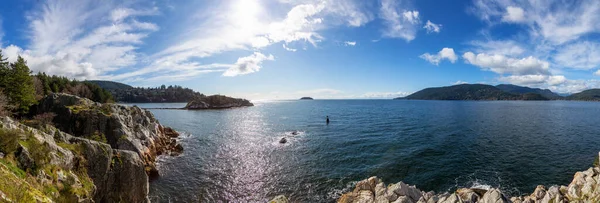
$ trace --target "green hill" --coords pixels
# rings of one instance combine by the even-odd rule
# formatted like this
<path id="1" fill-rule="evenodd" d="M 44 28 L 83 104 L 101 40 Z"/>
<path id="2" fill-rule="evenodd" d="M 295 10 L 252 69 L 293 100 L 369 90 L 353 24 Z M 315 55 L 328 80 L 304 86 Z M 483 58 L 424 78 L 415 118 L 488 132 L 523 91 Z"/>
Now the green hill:
<path id="1" fill-rule="evenodd" d="M 563 99 L 563 97 L 547 89 L 533 88 L 526 87 L 509 84 L 502 84 L 495 86 L 499 89 L 509 93 L 516 94 L 536 93 L 546 98 L 554 100 L 561 99 Z"/>
<path id="2" fill-rule="evenodd" d="M 94 80 L 88 80 L 87 82 L 93 83 L 107 90 L 122 89 L 132 89 L 133 87 L 129 85 L 117 82 L 110 81 Z"/>
<path id="3" fill-rule="evenodd" d="M 567 100 L 571 100 L 588 101 L 600 101 L 600 89 L 588 89 L 590 90 L 581 91 L 583 92 L 573 94 L 567 97 Z"/>
<path id="4" fill-rule="evenodd" d="M 506 92 L 494 86 L 481 84 L 463 84 L 445 87 L 427 88 L 403 98 L 395 98 L 398 99 L 425 100 L 549 100 L 538 93 L 516 94 Z"/>

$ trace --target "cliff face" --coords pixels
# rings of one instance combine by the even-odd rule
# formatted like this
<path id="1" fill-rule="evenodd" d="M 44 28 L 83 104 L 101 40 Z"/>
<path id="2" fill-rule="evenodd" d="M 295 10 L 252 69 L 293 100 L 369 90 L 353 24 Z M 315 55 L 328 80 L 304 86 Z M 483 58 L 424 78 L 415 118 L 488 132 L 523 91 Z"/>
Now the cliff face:
<path id="1" fill-rule="evenodd" d="M 112 149 L 110 145 L 91 140 L 71 136 L 51 126 L 45 126 L 41 129 L 36 129 L 26 126 L 7 117 L 3 117 L 0 122 L 3 139 L 7 132 L 11 132 L 9 136 L 15 136 L 17 145 L 16 150 L 7 151 L 7 145 L 3 145 L 0 168 L 0 199 L 9 202 L 149 202 L 147 197 L 149 185 L 143 162 L 135 152 L 124 150 Z"/>
<path id="2" fill-rule="evenodd" d="M 158 155 L 167 154 L 176 154 L 181 152 L 181 147 L 174 138 L 179 134 L 170 128 L 162 126 L 149 111 L 136 107 L 130 107 L 113 104 L 102 104 L 93 102 L 90 100 L 66 94 L 52 94 L 41 100 L 36 110 L 38 114 L 45 113 L 53 113 L 59 116 L 54 117 L 53 122 L 57 128 L 65 132 L 74 136 L 90 139 L 109 144 L 112 149 L 126 150 L 136 152 L 144 165 L 147 173 L 153 176 L 158 175 L 154 161 Z"/>
<path id="3" fill-rule="evenodd" d="M 150 112 L 136 107 L 128 107 L 112 104 L 102 104 L 67 94 L 52 94 L 42 100 L 35 110 L 39 113 L 54 113 L 53 125 L 37 124 L 32 128 L 24 124 L 32 125 L 28 121 L 18 122 L 8 117 L 0 117 L 0 201 L 17 202 L 148 202 L 149 182 L 149 175 L 158 175 L 155 165 L 156 156 L 163 154 L 175 155 L 182 152 L 182 146 L 176 143 L 177 132 L 160 124 Z"/>
<path id="4" fill-rule="evenodd" d="M 338 199 L 338 203 L 386 203 L 390 202 L 399 203 L 457 203 L 461 202 L 468 203 L 533 203 L 588 202 L 593 203 L 600 202 L 600 168 L 596 166 L 585 171 L 576 173 L 572 182 L 567 186 L 553 186 L 549 188 L 539 185 L 531 195 L 515 197 L 507 197 L 498 189 L 490 189 L 490 190 L 471 188 L 461 188 L 452 193 L 437 194 L 433 192 L 428 192 L 422 191 L 415 187 L 401 182 L 386 186 L 378 177 L 372 177 L 357 183 L 354 190 L 343 195 Z"/>

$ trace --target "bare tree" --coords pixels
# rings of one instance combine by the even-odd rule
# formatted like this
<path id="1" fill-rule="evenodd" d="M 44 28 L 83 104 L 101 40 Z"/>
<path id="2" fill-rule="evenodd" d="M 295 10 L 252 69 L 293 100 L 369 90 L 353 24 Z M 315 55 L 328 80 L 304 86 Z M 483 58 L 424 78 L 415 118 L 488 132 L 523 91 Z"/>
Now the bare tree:
<path id="1" fill-rule="evenodd" d="M 33 77 L 33 81 L 35 90 L 35 96 L 36 100 L 39 100 L 44 97 L 44 86 L 39 78 L 35 77 Z"/>

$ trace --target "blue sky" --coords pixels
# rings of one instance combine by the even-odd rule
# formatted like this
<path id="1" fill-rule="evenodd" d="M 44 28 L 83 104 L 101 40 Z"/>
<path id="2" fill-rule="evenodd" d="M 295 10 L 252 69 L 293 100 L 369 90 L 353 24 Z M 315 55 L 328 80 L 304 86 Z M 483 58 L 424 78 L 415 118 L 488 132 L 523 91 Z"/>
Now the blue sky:
<path id="1" fill-rule="evenodd" d="M 310 96 L 317 98 L 388 98 L 406 95 L 426 87 L 470 83 L 500 84 L 509 83 L 533 87 L 547 88 L 560 93 L 572 93 L 587 89 L 600 87 L 600 1 L 469 0 L 461 1 L 417 0 L 213 0 L 100 1 L 25 0 L 4 2 L 0 10 L 0 47 L 11 62 L 20 54 L 27 60 L 31 69 L 82 80 L 87 79 L 113 80 L 137 86 L 182 85 L 206 94 L 222 94 L 253 99 L 288 99 Z"/>

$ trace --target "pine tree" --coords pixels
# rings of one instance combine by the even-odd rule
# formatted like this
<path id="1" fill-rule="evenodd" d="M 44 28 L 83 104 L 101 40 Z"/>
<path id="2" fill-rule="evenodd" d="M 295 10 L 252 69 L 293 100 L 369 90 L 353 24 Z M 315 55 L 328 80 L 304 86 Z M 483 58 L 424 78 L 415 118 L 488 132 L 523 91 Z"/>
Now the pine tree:
<path id="1" fill-rule="evenodd" d="M 2 53 L 2 51 L 0 48 L 0 88 L 4 89 L 9 86 L 8 85 L 7 83 L 8 83 L 10 68 L 9 63 L 6 57 L 5 59 Z"/>
<path id="2" fill-rule="evenodd" d="M 7 81 L 7 87 L 5 90 L 9 99 L 12 104 L 16 106 L 19 113 L 26 113 L 29 111 L 29 107 L 35 104 L 35 90 L 33 80 L 31 76 L 31 72 L 24 59 L 20 55 L 16 62 L 11 64 L 11 68 L 8 75 L 9 77 Z"/>

